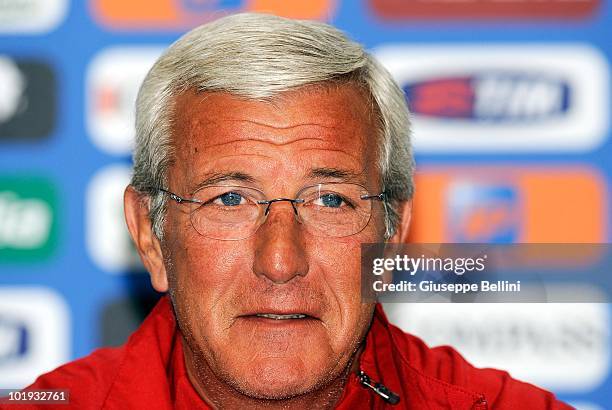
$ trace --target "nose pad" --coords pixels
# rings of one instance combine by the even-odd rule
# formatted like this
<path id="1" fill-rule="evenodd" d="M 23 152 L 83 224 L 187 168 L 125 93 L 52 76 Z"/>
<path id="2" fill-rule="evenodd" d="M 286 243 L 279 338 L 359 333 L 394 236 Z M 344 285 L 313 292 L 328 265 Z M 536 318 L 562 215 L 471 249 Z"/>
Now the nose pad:
<path id="1" fill-rule="evenodd" d="M 299 222 L 298 212 L 296 207 L 295 202 L 291 202 L 292 208 L 293 208 L 294 214 L 296 217 L 296 218 L 298 221 Z"/>
<path id="2" fill-rule="evenodd" d="M 298 216 L 298 212 L 295 204 L 297 203 L 301 203 L 304 201 L 299 199 L 277 198 L 279 199 L 274 199 L 267 201 L 267 206 L 265 210 L 264 215 L 266 216 L 270 213 L 271 206 L 273 203 L 286 201 L 290 203 L 293 209 L 294 213 L 296 217 Z M 299 217 L 298 220 L 299 222 Z"/>

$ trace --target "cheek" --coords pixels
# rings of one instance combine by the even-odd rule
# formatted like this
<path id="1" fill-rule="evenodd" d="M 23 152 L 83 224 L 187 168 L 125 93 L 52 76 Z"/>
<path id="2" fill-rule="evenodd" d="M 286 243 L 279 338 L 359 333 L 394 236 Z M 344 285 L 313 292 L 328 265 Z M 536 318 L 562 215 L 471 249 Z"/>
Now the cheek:
<path id="1" fill-rule="evenodd" d="M 313 248 L 312 255 L 316 260 L 323 274 L 323 278 L 335 292 L 338 298 L 344 300 L 361 300 L 360 284 L 361 280 L 361 246 L 365 243 L 375 243 L 384 241 L 384 227 L 379 223 L 372 221 L 359 234 L 342 238 L 327 238 L 323 240 L 318 240 Z"/>
<path id="2" fill-rule="evenodd" d="M 354 236 L 355 237 L 330 239 L 320 241 L 318 245 L 313 251 L 313 258 L 317 261 L 311 265 L 316 265 L 316 275 L 311 279 L 320 281 L 330 300 L 330 311 L 325 319 L 328 324 L 332 344 L 334 351 L 341 351 L 349 344 L 354 344 L 363 334 L 369 323 L 372 309 L 370 304 L 362 304 L 361 293 L 361 244 L 365 238 Z"/>
<path id="3" fill-rule="evenodd" d="M 250 258 L 249 248 L 238 246 L 238 242 L 228 241 L 210 241 L 200 236 L 196 232 L 196 237 L 185 238 L 189 246 L 175 246 L 172 253 L 172 273 L 175 277 L 170 285 L 175 296 L 174 301 L 182 327 L 188 327 L 188 331 L 193 334 L 196 340 L 207 340 L 214 344 L 231 322 L 234 304 L 231 299 L 240 291 L 240 280 L 250 271 L 248 262 Z"/>

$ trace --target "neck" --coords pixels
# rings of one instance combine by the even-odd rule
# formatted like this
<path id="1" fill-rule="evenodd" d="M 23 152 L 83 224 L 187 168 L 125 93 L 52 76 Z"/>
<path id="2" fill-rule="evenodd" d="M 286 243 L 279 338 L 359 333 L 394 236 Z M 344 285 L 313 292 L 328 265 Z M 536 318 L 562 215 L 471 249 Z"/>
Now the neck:
<path id="1" fill-rule="evenodd" d="M 359 371 L 359 357 L 361 353 L 362 347 L 357 350 L 345 368 L 336 378 L 314 390 L 306 393 L 285 399 L 263 399 L 247 396 L 226 383 L 218 379 L 205 361 L 196 355 L 183 338 L 183 347 L 186 370 L 190 382 L 203 401 L 213 408 L 218 409 L 230 408 L 275 409 L 291 410 L 306 409 L 330 409 L 337 403 L 342 394 L 350 373 Z"/>

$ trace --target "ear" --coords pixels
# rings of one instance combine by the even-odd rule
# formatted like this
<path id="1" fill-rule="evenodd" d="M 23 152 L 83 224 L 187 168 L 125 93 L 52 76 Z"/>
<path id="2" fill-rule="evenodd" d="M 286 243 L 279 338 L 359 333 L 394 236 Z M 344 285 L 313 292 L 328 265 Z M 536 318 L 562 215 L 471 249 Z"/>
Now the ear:
<path id="1" fill-rule="evenodd" d="M 400 220 L 398 224 L 397 228 L 394 234 L 387 242 L 390 243 L 408 243 L 408 238 L 411 218 L 412 204 L 412 200 L 407 200 L 409 201 L 404 201 L 399 204 L 398 211 L 400 215 Z"/>
<path id="2" fill-rule="evenodd" d="M 149 198 L 139 193 L 129 184 L 124 193 L 124 209 L 126 221 L 131 237 L 135 244 L 141 259 L 145 267 L 150 274 L 152 285 L 155 290 L 159 292 L 166 292 L 168 289 L 168 282 L 160 242 L 156 235 L 154 234 L 149 216 Z"/>

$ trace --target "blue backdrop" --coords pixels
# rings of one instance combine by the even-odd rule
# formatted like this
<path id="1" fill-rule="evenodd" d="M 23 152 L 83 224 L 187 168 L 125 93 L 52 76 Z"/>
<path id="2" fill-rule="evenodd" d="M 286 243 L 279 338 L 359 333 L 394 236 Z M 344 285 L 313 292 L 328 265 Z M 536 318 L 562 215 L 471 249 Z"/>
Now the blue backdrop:
<path id="1" fill-rule="evenodd" d="M 467 0 L 458 7 L 453 2 L 406 0 L 321 0 L 286 2 L 276 0 L 224 1 L 166 0 L 121 2 L 117 0 L 8 0 L 0 4 L 0 388 L 20 388 L 31 382 L 36 375 L 101 346 L 120 344 L 159 296 L 152 292 L 123 228 L 121 194 L 129 178 L 132 110 L 138 83 L 162 49 L 193 25 L 233 11 L 264 11 L 331 22 L 373 51 L 389 69 L 406 92 L 413 115 L 417 165 L 419 170 L 412 240 L 422 242 L 609 242 L 612 142 L 610 138 L 610 61 L 612 57 L 612 13 L 609 1 L 536 0 L 520 1 Z M 516 375 L 554 390 L 559 396 L 585 409 L 612 409 L 610 306 L 601 305 L 461 307 L 461 315 L 453 318 L 445 307 L 389 306 L 395 322 L 434 343 L 453 343 L 477 364 L 505 366 Z M 426 326 L 420 318 L 437 319 L 440 326 Z"/>

